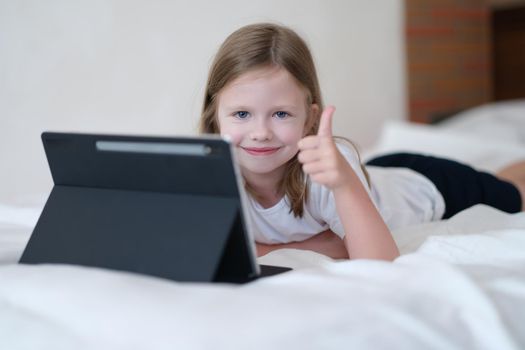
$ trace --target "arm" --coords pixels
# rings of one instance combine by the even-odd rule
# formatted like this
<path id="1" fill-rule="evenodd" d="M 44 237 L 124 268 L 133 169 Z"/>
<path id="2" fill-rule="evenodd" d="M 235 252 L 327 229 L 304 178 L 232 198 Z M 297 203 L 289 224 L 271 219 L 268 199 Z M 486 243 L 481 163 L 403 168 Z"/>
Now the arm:
<path id="1" fill-rule="evenodd" d="M 399 256 L 399 252 L 390 232 L 358 177 L 350 165 L 338 150 L 333 139 L 331 128 L 331 121 L 334 108 L 329 106 L 322 114 L 318 134 L 304 138 L 299 143 L 300 152 L 299 159 L 303 164 L 303 170 L 310 176 L 312 180 L 329 188 L 333 192 L 338 215 L 342 223 L 345 234 L 344 242 L 349 256 L 353 259 L 360 258 L 392 260 Z"/>
<path id="2" fill-rule="evenodd" d="M 263 256 L 274 250 L 286 248 L 309 250 L 328 256 L 334 259 L 348 259 L 348 254 L 344 243 L 342 239 L 330 230 L 326 230 L 304 241 L 281 244 L 270 245 L 266 244 L 256 243 L 257 253 L 258 256 Z"/>
<path id="3" fill-rule="evenodd" d="M 344 230 L 346 234 L 344 240 L 349 256 L 355 259 L 360 258 L 392 260 L 399 256 L 399 252 L 397 247 L 387 226 L 378 212 L 361 182 L 351 168 L 348 174 L 349 179 L 346 185 L 339 187 L 333 189 L 336 206 L 338 214 L 341 219 Z"/>

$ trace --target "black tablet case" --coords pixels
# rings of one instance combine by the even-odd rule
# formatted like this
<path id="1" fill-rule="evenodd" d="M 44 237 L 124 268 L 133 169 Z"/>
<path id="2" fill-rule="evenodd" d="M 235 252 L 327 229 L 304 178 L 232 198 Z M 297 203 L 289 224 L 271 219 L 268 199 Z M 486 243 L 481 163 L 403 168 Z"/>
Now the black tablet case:
<path id="1" fill-rule="evenodd" d="M 43 133 L 42 137 L 54 182 L 54 186 L 21 258 L 20 263 L 68 263 L 136 272 L 181 281 L 204 281 L 245 282 L 257 277 L 258 269 L 250 253 L 251 248 L 245 234 L 246 226 L 242 214 L 240 197 L 229 145 L 225 140 L 217 139 L 169 138 L 55 133 Z M 204 145 L 205 155 L 188 155 L 144 152 L 108 151 L 97 149 L 97 141 L 188 145 Z"/>

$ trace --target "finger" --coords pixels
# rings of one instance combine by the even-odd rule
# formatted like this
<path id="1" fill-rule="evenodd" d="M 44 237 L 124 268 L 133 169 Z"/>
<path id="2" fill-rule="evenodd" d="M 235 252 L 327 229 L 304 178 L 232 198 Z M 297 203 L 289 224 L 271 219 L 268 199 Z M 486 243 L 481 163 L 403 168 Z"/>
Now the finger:
<path id="1" fill-rule="evenodd" d="M 333 106 L 328 106 L 323 112 L 321 116 L 320 121 L 319 127 L 317 135 L 320 136 L 326 136 L 331 137 L 332 135 L 332 118 L 333 114 L 335 111 L 335 107 Z"/>
<path id="2" fill-rule="evenodd" d="M 302 150 L 307 149 L 317 148 L 319 145 L 319 137 L 316 136 L 318 135 L 311 135 L 313 136 L 308 136 L 302 139 L 298 142 L 298 148 Z"/>
<path id="3" fill-rule="evenodd" d="M 302 168 L 305 173 L 310 175 L 314 175 L 325 172 L 326 170 L 324 165 L 320 162 L 311 162 L 303 164 Z"/>
<path id="4" fill-rule="evenodd" d="M 312 181 L 325 186 L 330 184 L 333 180 L 333 174 L 331 174 L 327 172 L 317 172 L 309 175 Z"/>
<path id="5" fill-rule="evenodd" d="M 302 164 L 307 163 L 315 161 L 318 161 L 320 158 L 320 153 L 315 149 L 308 149 L 306 150 L 300 151 L 298 155 L 298 159 Z"/>

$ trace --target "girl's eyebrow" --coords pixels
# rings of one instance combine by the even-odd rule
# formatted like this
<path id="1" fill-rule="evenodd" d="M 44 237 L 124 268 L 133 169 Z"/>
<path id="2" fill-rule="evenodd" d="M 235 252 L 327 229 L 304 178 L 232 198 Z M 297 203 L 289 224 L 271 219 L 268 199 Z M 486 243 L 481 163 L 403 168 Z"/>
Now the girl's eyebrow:
<path id="1" fill-rule="evenodd" d="M 247 110 L 251 109 L 251 108 L 245 105 L 227 105 L 226 104 L 225 109 L 234 110 Z"/>
<path id="2" fill-rule="evenodd" d="M 282 109 L 287 110 L 287 109 L 292 110 L 293 110 L 299 107 L 296 105 L 278 105 L 272 108 L 278 110 Z"/>
<path id="3" fill-rule="evenodd" d="M 287 105 L 277 105 L 266 108 L 269 110 L 278 110 L 285 109 L 283 110 L 289 109 L 293 110 L 298 108 L 298 106 L 296 105 L 289 104 Z M 244 105 L 226 105 L 225 104 L 224 109 L 229 110 L 250 110 L 254 108 Z"/>

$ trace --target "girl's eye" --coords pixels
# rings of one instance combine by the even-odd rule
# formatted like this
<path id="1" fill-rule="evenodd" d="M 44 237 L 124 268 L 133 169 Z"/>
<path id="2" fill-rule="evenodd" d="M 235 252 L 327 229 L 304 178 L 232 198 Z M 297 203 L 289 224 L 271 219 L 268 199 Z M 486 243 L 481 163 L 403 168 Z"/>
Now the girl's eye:
<path id="1" fill-rule="evenodd" d="M 243 111 L 239 111 L 234 114 L 237 118 L 242 119 L 243 119 L 247 118 L 249 114 L 247 113 L 249 112 Z"/>
<path id="2" fill-rule="evenodd" d="M 289 116 L 290 115 L 286 112 L 282 111 L 279 111 L 275 113 L 275 116 L 280 119 L 283 119 Z"/>

